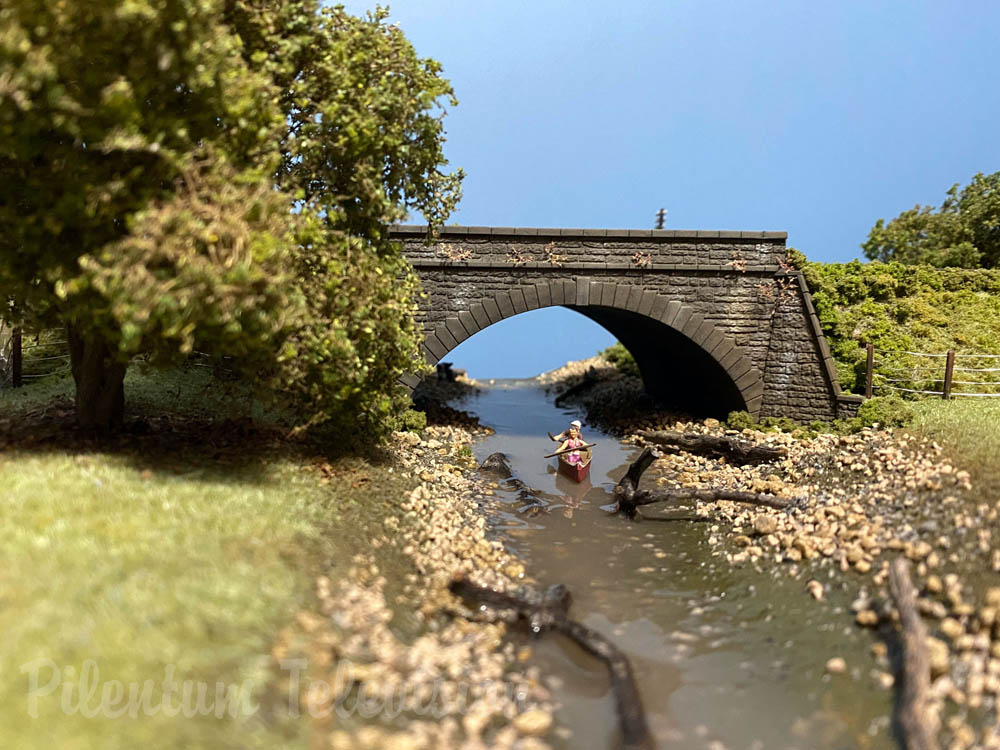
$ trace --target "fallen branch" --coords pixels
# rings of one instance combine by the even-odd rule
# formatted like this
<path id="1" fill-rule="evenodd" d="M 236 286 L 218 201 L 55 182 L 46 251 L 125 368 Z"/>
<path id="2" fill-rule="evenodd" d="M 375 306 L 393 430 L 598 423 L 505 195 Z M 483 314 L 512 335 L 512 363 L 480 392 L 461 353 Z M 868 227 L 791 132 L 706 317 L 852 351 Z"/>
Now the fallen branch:
<path id="1" fill-rule="evenodd" d="M 787 454 L 786 449 L 750 443 L 743 440 L 720 436 L 662 430 L 644 430 L 636 433 L 642 439 L 657 446 L 691 454 L 721 456 L 733 462 L 743 465 L 771 462 L 784 458 Z"/>
<path id="2" fill-rule="evenodd" d="M 449 587 L 451 592 L 478 605 L 484 604 L 498 610 L 508 610 L 514 612 L 517 619 L 526 621 L 533 632 L 538 633 L 551 630 L 566 636 L 606 664 L 610 677 L 622 734 L 622 750 L 650 750 L 654 747 L 630 664 L 622 652 L 603 635 L 569 618 L 567 614 L 571 599 L 568 589 L 561 585 L 552 586 L 541 596 L 529 590 L 525 596 L 520 597 L 477 585 L 462 577 L 452 581 Z"/>
<path id="3" fill-rule="evenodd" d="M 614 488 L 613 493 L 618 505 L 618 511 L 633 518 L 639 506 L 661 502 L 676 502 L 686 500 L 709 502 L 725 500 L 760 506 L 783 509 L 793 506 L 797 501 L 779 497 L 773 494 L 716 488 L 683 488 L 679 487 L 656 491 L 639 490 L 638 486 L 642 474 L 659 455 L 648 446 L 630 466 L 625 475 Z"/>
<path id="4" fill-rule="evenodd" d="M 916 607 L 916 592 L 909 576 L 909 565 L 905 559 L 897 558 L 890 564 L 889 575 L 890 592 L 900 616 L 902 635 L 902 661 L 899 678 L 902 684 L 898 695 L 896 719 L 902 734 L 902 741 L 906 750 L 937 750 L 936 737 L 939 723 L 930 708 L 930 702 L 928 694 L 930 681 L 930 663 L 926 648 L 927 631 Z"/>

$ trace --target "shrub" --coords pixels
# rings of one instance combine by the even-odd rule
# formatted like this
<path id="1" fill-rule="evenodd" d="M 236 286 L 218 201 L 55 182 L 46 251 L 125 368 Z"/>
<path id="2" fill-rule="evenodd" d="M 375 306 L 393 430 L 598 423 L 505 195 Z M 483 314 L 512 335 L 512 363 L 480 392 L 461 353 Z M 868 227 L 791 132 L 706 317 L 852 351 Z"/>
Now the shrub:
<path id="1" fill-rule="evenodd" d="M 863 426 L 872 426 L 877 424 L 883 427 L 899 427 L 906 426 L 912 423 L 915 417 L 914 410 L 901 398 L 895 394 L 886 396 L 878 397 L 867 400 L 859 407 L 858 416 Z"/>
<path id="2" fill-rule="evenodd" d="M 636 376 L 640 375 L 639 369 L 632 354 L 619 342 L 616 343 L 602 351 L 600 354 L 604 359 L 613 365 L 623 374 Z"/>

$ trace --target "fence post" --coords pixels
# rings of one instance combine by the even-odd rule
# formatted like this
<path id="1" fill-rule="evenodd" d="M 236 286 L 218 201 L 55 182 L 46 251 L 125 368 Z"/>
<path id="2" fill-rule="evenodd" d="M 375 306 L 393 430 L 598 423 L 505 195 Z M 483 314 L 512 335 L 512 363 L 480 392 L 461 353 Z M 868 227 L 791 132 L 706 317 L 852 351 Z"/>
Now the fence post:
<path id="1" fill-rule="evenodd" d="M 866 385 L 865 396 L 867 399 L 871 399 L 873 395 L 873 370 L 874 348 L 872 342 L 867 345 L 866 370 Z"/>
<path id="2" fill-rule="evenodd" d="M 23 379 L 22 376 L 22 329 L 18 327 L 13 329 L 11 342 L 12 382 L 12 386 L 16 388 L 21 387 Z"/>
<path id="3" fill-rule="evenodd" d="M 951 395 L 953 376 L 955 357 L 955 351 L 950 349 L 947 353 L 945 375 L 942 395 L 943 399 L 949 399 Z"/>

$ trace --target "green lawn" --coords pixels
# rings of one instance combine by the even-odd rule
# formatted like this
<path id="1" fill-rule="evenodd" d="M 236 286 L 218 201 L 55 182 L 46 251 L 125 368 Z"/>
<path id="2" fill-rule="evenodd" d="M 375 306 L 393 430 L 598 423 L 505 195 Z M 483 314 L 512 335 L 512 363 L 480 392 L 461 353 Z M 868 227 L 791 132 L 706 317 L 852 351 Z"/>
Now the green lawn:
<path id="1" fill-rule="evenodd" d="M 296 611 L 313 607 L 315 574 L 345 560 L 365 539 L 355 528 L 360 513 L 378 513 L 378 504 L 366 504 L 360 492 L 399 497 L 409 482 L 355 458 L 326 465 L 330 484 L 322 483 L 313 445 L 307 451 L 246 428 L 246 421 L 212 425 L 201 417 L 218 406 L 211 379 L 204 373 L 142 374 L 137 371 L 126 382 L 132 413 L 149 419 L 152 431 L 99 450 L 57 434 L 40 443 L 20 445 L 9 437 L 34 433 L 53 412 L 67 411 L 68 383 L 44 383 L 0 396 L 0 412 L 8 427 L 8 447 L 0 456 L 0 485 L 3 489 L 0 540 L 0 723 L 5 748 L 253 748 L 306 747 L 308 724 L 285 717 L 271 652 L 278 631 L 293 621 Z M 193 690 L 200 681 L 209 690 L 203 705 L 226 713 L 230 704 L 215 699 L 217 683 L 241 690 L 260 711 L 236 711 L 237 716 L 190 716 L 167 710 L 163 684 L 169 669 L 178 688 L 168 705 L 181 709 L 185 680 Z M 137 701 L 138 716 L 129 716 L 129 685 L 140 695 L 149 679 L 152 715 Z M 95 693 L 81 705 L 80 674 L 97 667 Z M 246 401 L 230 403 L 231 415 L 250 407 Z"/>

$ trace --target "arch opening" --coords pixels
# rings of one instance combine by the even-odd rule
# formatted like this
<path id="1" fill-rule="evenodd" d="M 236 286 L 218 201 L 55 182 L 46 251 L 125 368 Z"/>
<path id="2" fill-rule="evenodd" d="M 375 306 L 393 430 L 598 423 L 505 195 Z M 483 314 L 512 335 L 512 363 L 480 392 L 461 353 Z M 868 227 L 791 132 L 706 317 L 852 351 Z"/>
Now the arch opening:
<path id="1" fill-rule="evenodd" d="M 724 419 L 731 411 L 747 410 L 747 404 L 733 379 L 708 352 L 682 333 L 656 320 L 625 310 L 595 306 L 580 308 L 570 307 L 593 320 L 614 335 L 632 355 L 640 371 L 646 392 L 666 409 L 696 416 Z"/>
<path id="2" fill-rule="evenodd" d="M 759 413 L 764 391 L 762 377 L 739 346 L 701 315 L 682 303 L 637 286 L 578 280 L 565 280 L 527 287 L 517 286 L 468 305 L 434 326 L 427 336 L 425 347 L 427 362 L 435 365 L 464 340 L 497 322 L 534 309 L 558 306 L 566 307 L 588 317 L 614 335 L 632 354 L 641 373 L 646 391 L 665 407 L 694 415 L 723 418 L 733 410 L 746 410 L 755 415 Z"/>

